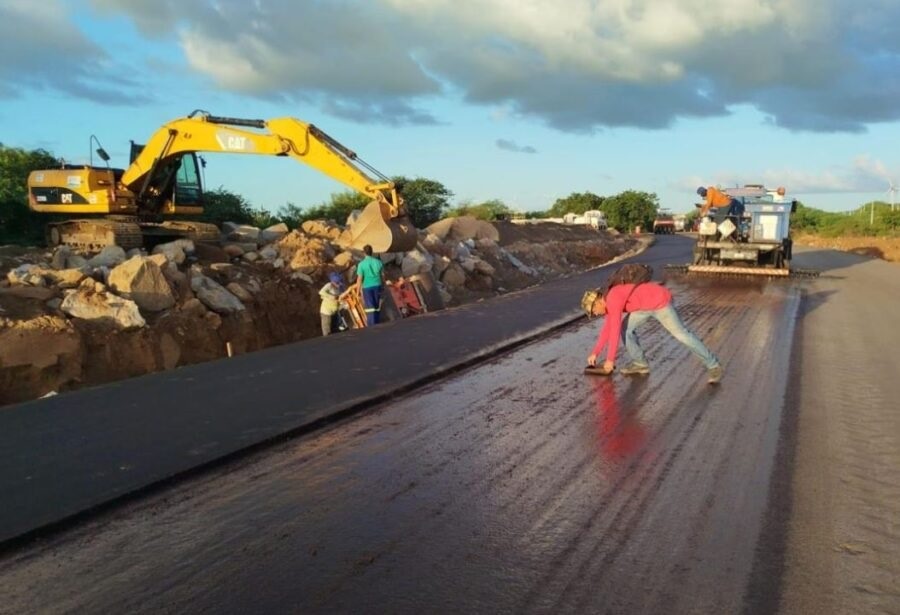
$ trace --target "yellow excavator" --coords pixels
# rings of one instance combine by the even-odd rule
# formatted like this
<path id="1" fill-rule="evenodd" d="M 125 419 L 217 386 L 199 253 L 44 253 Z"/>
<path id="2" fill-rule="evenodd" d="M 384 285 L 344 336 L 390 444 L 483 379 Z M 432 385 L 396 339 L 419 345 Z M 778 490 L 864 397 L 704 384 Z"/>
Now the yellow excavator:
<path id="1" fill-rule="evenodd" d="M 303 162 L 372 199 L 350 228 L 354 247 L 371 246 L 375 252 L 401 252 L 413 249 L 418 239 L 417 232 L 392 181 L 361 160 L 355 153 L 316 127 L 293 118 L 279 118 L 264 120 L 218 117 L 199 110 L 164 125 L 152 135 L 145 145 L 131 144 L 131 165 L 126 170 L 108 167 L 109 155 L 99 146 L 96 153 L 108 166 L 62 164 L 61 168 L 33 171 L 28 178 L 29 207 L 38 213 L 76 215 L 80 218 L 47 224 L 46 236 L 49 246 L 66 245 L 92 252 L 113 244 L 128 249 L 181 237 L 204 241 L 219 241 L 219 229 L 213 224 L 191 221 L 189 217 L 202 215 L 204 198 L 197 154 L 203 152 L 284 156 Z"/>

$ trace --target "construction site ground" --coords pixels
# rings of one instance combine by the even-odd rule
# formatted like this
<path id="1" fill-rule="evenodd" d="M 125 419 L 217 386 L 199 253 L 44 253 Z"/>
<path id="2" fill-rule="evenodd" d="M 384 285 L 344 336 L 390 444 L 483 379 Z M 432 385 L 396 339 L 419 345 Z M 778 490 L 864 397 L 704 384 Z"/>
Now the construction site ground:
<path id="1" fill-rule="evenodd" d="M 649 377 L 587 377 L 580 372 L 599 323 L 578 318 L 575 307 L 583 287 L 601 283 L 609 267 L 451 310 L 329 339 L 313 340 L 2 409 L 2 491 L 9 496 L 1 524 L 9 536 L 87 506 L 84 492 L 103 502 L 173 473 L 172 458 L 189 468 L 292 429 L 297 437 L 183 477 L 30 540 L 8 543 L 0 561 L 0 612 L 444 612 L 894 613 L 900 603 L 900 423 L 896 369 L 900 336 L 893 304 L 900 290 L 895 266 L 873 258 L 824 250 L 797 250 L 797 266 L 823 270 L 812 280 L 669 278 L 683 318 L 719 354 L 727 370 L 721 386 L 708 386 L 701 365 L 659 328 L 650 325 L 641 337 L 653 367 Z M 665 236 L 638 259 L 657 268 L 689 258 L 690 240 Z M 356 408 L 317 430 L 297 429 L 304 407 Z M 454 373 L 414 389 L 414 381 L 443 368 Z M 364 382 L 382 403 L 358 405 Z"/>
<path id="2" fill-rule="evenodd" d="M 335 243 L 342 228 L 320 221 L 312 221 L 284 237 L 243 257 L 230 257 L 220 248 L 198 244 L 188 260 L 168 263 L 163 272 L 171 291 L 168 307 L 151 311 L 141 308 L 142 326 L 124 326 L 107 318 L 85 319 L 65 312 L 65 300 L 74 292 L 93 311 L 98 300 L 129 303 L 112 292 L 110 267 L 56 270 L 48 263 L 62 260 L 46 249 L 0 246 L 0 406 L 198 363 L 308 339 L 321 335 L 318 292 L 331 272 L 339 272 L 348 283 L 362 251 L 344 250 Z M 595 267 L 640 247 L 639 238 L 594 230 L 583 225 L 490 223 L 463 217 L 438 222 L 446 236 L 421 230 L 419 247 L 410 254 L 386 255 L 388 280 L 426 271 L 437 280 L 447 306 L 455 306 L 491 298 Z M 237 307 L 204 304 L 205 297 L 192 286 L 199 279 L 220 287 L 218 292 Z M 42 277 L 22 284 L 13 270 L 37 266 Z M 80 283 L 60 284 L 54 280 L 65 273 L 83 278 Z M 120 317 L 124 309 L 101 312 Z M 244 246 L 247 240 L 225 248 Z M 493 238 L 481 237 L 486 229 Z"/>
<path id="3" fill-rule="evenodd" d="M 884 260 L 895 263 L 900 263 L 900 237 L 873 237 L 855 236 L 825 237 L 820 235 L 806 234 L 800 234 L 794 238 L 797 245 L 838 250 Z"/>

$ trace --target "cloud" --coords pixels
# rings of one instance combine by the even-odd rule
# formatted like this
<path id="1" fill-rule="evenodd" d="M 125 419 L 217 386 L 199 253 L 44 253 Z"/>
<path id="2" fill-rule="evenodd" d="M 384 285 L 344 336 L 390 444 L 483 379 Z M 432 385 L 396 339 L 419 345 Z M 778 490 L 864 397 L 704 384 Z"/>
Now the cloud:
<path id="1" fill-rule="evenodd" d="M 0 6 L 0 98 L 13 98 L 23 89 L 53 90 L 104 104 L 132 104 L 146 100 L 146 96 L 138 93 L 130 79 L 120 75 L 113 61 L 101 48 L 89 40 L 69 22 L 63 5 L 57 0 L 48 0 L 42 3 L 40 10 L 36 10 L 33 2 L 26 0 L 6 0 Z"/>
<path id="2" fill-rule="evenodd" d="M 428 104 L 447 92 L 459 93 L 466 101 L 538 120 L 560 130 L 587 134 L 610 127 L 667 128 L 681 119 L 728 115 L 736 105 L 751 105 L 764 113 L 772 124 L 794 131 L 861 132 L 874 123 L 900 120 L 900 42 L 892 25 L 900 21 L 900 3 L 886 0 L 790 0 L 567 0 L 564 11 L 554 0 L 345 0 L 336 3 L 313 0 L 92 0 L 96 7 L 127 14 L 145 34 L 177 37 L 189 66 L 225 90 L 256 96 L 316 101 L 325 108 L 357 119 L 399 123 L 434 123 Z"/>
<path id="3" fill-rule="evenodd" d="M 740 186 L 749 183 L 761 183 L 766 186 L 773 187 L 784 186 L 791 194 L 821 194 L 866 193 L 886 191 L 894 177 L 883 163 L 866 155 L 861 155 L 846 164 L 815 171 L 795 169 L 763 169 L 751 175 L 728 172 L 719 173 L 710 178 L 687 177 L 673 183 L 670 188 L 692 194 L 698 185 L 715 185 L 723 187 Z"/>
<path id="4" fill-rule="evenodd" d="M 498 139 L 495 144 L 499 149 L 519 153 L 534 154 L 538 152 L 533 146 L 521 146 L 512 141 L 504 139 Z"/>

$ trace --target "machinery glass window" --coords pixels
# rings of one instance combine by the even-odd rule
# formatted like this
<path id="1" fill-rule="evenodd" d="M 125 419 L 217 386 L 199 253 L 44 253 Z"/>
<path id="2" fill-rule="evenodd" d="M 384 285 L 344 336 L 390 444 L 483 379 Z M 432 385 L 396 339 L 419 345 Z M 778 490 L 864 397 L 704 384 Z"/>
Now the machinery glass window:
<path id="1" fill-rule="evenodd" d="M 193 154 L 182 156 L 176 176 L 175 199 L 176 205 L 188 205 L 199 204 L 202 196 L 202 192 L 197 160 Z"/>

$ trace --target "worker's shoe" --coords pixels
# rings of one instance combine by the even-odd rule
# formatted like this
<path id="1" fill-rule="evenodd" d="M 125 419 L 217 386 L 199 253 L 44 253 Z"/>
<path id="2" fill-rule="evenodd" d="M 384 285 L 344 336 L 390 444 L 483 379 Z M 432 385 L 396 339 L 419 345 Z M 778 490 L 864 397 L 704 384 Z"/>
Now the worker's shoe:
<path id="1" fill-rule="evenodd" d="M 649 366 L 633 362 L 619 370 L 621 374 L 626 375 L 648 375 L 650 372 Z"/>
<path id="2" fill-rule="evenodd" d="M 717 384 L 721 382 L 723 375 L 723 367 L 719 366 L 708 369 L 708 384 Z"/>

